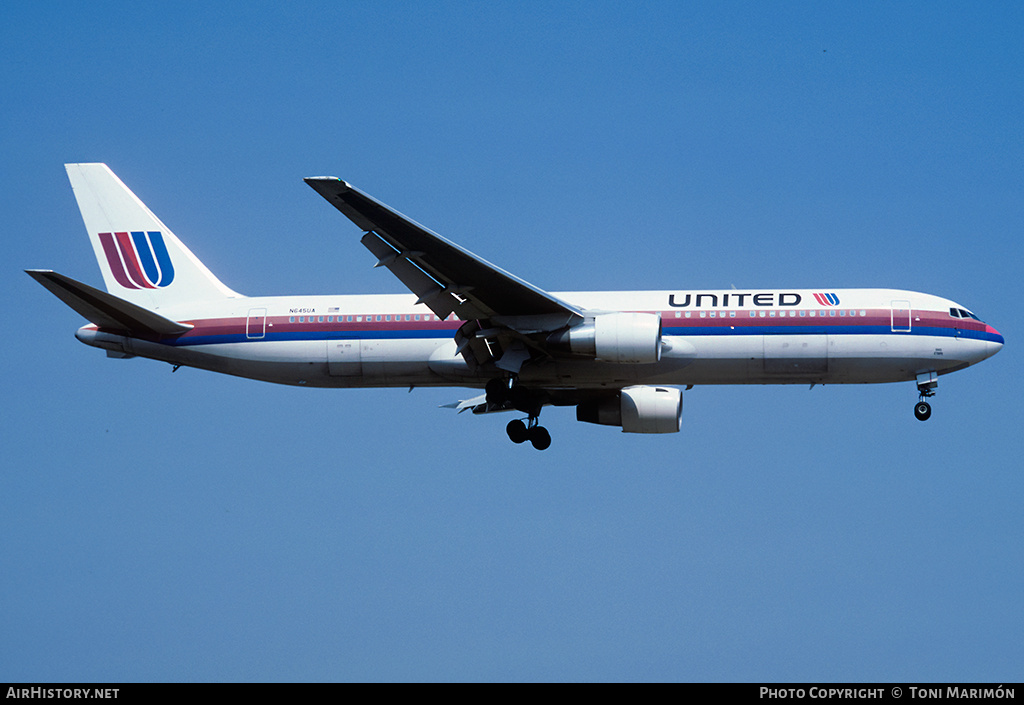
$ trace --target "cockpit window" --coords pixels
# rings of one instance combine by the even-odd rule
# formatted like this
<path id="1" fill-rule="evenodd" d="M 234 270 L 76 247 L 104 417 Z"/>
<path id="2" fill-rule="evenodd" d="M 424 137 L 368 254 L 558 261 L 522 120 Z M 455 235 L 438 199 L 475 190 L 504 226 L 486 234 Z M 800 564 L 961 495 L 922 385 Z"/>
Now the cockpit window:
<path id="1" fill-rule="evenodd" d="M 957 318 L 973 319 L 981 322 L 981 319 L 971 312 L 965 309 L 960 308 L 956 308 L 950 307 L 949 312 L 950 316 Z"/>

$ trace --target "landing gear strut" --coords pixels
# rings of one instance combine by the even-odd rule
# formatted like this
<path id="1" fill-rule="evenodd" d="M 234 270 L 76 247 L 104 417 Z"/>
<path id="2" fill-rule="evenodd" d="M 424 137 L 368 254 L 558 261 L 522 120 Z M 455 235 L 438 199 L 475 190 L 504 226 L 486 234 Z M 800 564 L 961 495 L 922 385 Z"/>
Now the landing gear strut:
<path id="1" fill-rule="evenodd" d="M 930 417 L 932 412 L 930 404 L 925 400 L 935 395 L 935 390 L 937 387 L 937 374 L 934 372 L 928 372 L 917 375 L 917 385 L 919 393 L 919 400 L 915 406 L 914 411 L 915 417 L 921 421 L 925 421 Z"/>

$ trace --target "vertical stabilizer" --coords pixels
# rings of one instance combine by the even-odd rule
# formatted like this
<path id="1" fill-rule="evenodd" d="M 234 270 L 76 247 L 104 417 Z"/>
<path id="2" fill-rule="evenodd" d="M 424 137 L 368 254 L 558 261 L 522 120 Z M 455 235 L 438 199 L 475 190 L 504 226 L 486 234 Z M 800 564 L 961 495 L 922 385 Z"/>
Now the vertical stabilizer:
<path id="1" fill-rule="evenodd" d="M 219 299 L 241 296 L 220 282 L 210 271 L 123 183 L 104 163 L 65 165 L 78 204 L 103 276 L 107 291 L 123 299 L 152 310 L 184 303 Z"/>

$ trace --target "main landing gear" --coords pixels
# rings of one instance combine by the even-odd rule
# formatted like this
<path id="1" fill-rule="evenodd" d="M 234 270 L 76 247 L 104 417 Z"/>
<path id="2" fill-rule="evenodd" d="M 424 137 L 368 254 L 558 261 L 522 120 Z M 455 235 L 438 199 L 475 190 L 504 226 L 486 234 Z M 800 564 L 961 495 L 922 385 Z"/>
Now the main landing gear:
<path id="1" fill-rule="evenodd" d="M 488 404 L 498 407 L 509 405 L 518 410 L 527 413 L 527 420 L 516 419 L 507 424 L 506 431 L 510 439 L 517 445 L 529 441 L 536 450 L 546 450 L 551 444 L 551 437 L 547 429 L 537 423 L 543 403 L 542 398 L 524 388 L 517 386 L 514 379 L 505 379 L 497 378 L 489 381 L 485 387 Z"/>
<path id="2" fill-rule="evenodd" d="M 506 427 L 506 431 L 509 437 L 514 443 L 519 444 L 529 440 L 536 450 L 545 450 L 551 445 L 551 437 L 547 429 L 542 426 L 537 425 L 537 417 L 530 417 L 525 424 L 523 420 L 517 419 L 509 422 Z"/>
<path id="3" fill-rule="evenodd" d="M 917 375 L 917 385 L 919 393 L 919 400 L 915 406 L 914 411 L 915 417 L 921 421 L 925 421 L 930 418 L 932 412 L 930 404 L 925 400 L 935 395 L 935 390 L 937 387 L 937 374 L 934 372 L 928 372 Z"/>

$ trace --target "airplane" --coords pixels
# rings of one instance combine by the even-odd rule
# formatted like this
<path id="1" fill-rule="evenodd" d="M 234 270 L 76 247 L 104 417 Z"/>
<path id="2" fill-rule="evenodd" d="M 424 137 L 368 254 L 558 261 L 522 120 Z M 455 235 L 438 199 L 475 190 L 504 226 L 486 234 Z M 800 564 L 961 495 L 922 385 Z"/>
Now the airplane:
<path id="1" fill-rule="evenodd" d="M 551 434 L 537 421 L 544 406 L 575 406 L 577 420 L 616 427 L 627 433 L 674 433 L 682 429 L 682 386 L 732 384 L 836 384 L 915 381 L 919 395 L 914 416 L 927 421 L 939 377 L 980 362 L 1002 349 L 1004 336 L 962 305 L 939 296 L 894 289 L 799 289 L 546 292 L 422 226 L 337 177 L 309 177 L 304 181 L 364 232 L 359 242 L 412 293 L 402 295 L 244 296 L 225 286 L 104 163 L 66 164 L 66 169 L 104 280 L 105 292 L 48 269 L 25 272 L 89 321 L 75 337 L 115 358 L 141 357 L 269 382 L 316 387 L 466 387 L 484 393 L 445 406 L 475 413 L 520 412 L 505 428 L 510 440 L 544 450 L 550 446 Z"/>

